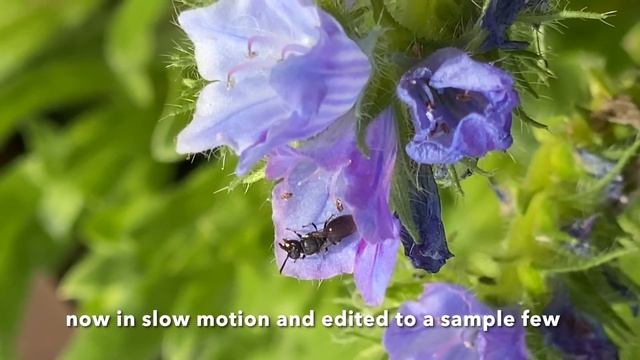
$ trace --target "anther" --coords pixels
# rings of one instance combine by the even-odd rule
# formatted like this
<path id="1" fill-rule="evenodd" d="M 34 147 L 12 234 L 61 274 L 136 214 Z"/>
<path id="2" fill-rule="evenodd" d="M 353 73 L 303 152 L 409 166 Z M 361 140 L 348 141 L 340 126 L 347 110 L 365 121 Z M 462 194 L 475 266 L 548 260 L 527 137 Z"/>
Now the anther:
<path id="1" fill-rule="evenodd" d="M 227 76 L 227 81 L 226 86 L 227 90 L 228 90 L 232 89 L 235 85 L 235 80 L 230 72 Z"/>

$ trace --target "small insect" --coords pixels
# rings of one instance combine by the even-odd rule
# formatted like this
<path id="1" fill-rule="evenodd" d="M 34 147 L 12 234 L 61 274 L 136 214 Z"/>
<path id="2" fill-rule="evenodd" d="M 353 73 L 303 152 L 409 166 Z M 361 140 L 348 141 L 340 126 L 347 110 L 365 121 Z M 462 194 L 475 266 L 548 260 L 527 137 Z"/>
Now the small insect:
<path id="1" fill-rule="evenodd" d="M 341 212 L 345 209 L 344 208 L 342 201 L 340 199 L 336 199 L 336 209 L 340 212 Z"/>
<path id="2" fill-rule="evenodd" d="M 316 254 L 324 250 L 327 251 L 329 246 L 338 244 L 345 238 L 356 232 L 356 225 L 351 215 L 343 215 L 335 218 L 330 217 L 325 223 L 322 229 L 318 230 L 317 226 L 312 223 L 315 230 L 306 234 L 301 234 L 296 231 L 292 231 L 298 236 L 298 240 L 284 239 L 278 244 L 281 249 L 288 253 L 280 269 L 281 274 L 289 258 L 296 260 L 308 256 Z"/>
<path id="3" fill-rule="evenodd" d="M 281 194 L 280 198 L 283 200 L 287 200 L 293 197 L 293 193 L 289 192 L 283 192 L 285 193 Z"/>

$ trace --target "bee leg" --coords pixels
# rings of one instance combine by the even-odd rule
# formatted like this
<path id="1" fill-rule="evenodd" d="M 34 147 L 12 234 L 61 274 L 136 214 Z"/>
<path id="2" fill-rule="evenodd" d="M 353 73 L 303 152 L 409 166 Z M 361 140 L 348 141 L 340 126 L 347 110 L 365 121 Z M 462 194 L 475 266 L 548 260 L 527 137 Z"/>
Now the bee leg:
<path id="1" fill-rule="evenodd" d="M 302 235 L 295 230 L 294 230 L 290 228 L 286 228 L 286 230 L 293 232 L 294 234 L 298 236 L 298 238 L 300 238 L 301 240 L 302 236 Z"/>
<path id="2" fill-rule="evenodd" d="M 327 227 L 327 225 L 335 216 L 333 213 L 325 222 L 323 226 L 323 229 Z"/>

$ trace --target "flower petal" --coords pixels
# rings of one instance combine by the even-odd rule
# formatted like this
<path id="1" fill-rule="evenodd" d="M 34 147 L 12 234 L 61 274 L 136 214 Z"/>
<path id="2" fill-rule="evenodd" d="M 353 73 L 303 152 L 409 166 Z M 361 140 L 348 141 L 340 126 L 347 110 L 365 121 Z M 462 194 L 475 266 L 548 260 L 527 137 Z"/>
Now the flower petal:
<path id="1" fill-rule="evenodd" d="M 344 172 L 347 183 L 347 190 L 345 196 L 346 202 L 350 204 L 353 209 L 356 222 L 361 235 L 366 240 L 373 243 L 392 238 L 398 239 L 398 232 L 395 218 L 391 215 L 389 203 L 390 189 L 395 163 L 397 150 L 395 126 L 393 119 L 393 114 L 391 110 L 385 110 L 369 127 L 367 137 L 367 144 L 370 153 L 368 158 L 364 156 L 354 143 L 351 152 L 350 158 L 351 162 Z"/>
<path id="2" fill-rule="evenodd" d="M 367 57 L 347 35 L 337 21 L 308 0 L 295 0 L 285 3 L 274 0 L 221 0 L 209 7 L 186 11 L 180 15 L 179 22 L 195 45 L 195 54 L 199 70 L 205 79 L 218 82 L 207 86 L 198 100 L 195 119 L 178 138 L 178 151 L 184 153 L 204 151 L 221 145 L 228 145 L 241 156 L 237 172 L 240 176 L 249 171 L 253 165 L 272 150 L 295 141 L 305 140 L 318 134 L 352 108 L 369 78 L 371 67 Z"/>
<path id="3" fill-rule="evenodd" d="M 382 304 L 386 290 L 395 266 L 399 242 L 396 237 L 392 238 L 373 244 L 363 240 L 358 245 L 355 261 L 354 277 L 355 283 L 365 302 L 371 306 L 378 306 Z"/>
<path id="4" fill-rule="evenodd" d="M 341 196 L 341 188 L 334 186 L 335 178 L 334 174 L 320 168 L 310 159 L 303 157 L 291 160 L 295 162 L 280 183 L 274 188 L 272 200 L 273 208 L 273 220 L 275 227 L 274 249 L 277 264 L 283 264 L 287 255 L 278 245 L 283 239 L 298 239 L 292 230 L 305 233 L 314 229 L 309 227 L 313 223 L 322 228 L 325 221 L 338 212 L 335 207 L 336 199 Z M 342 240 L 339 244 L 327 247 L 327 251 L 312 255 L 294 262 L 290 260 L 283 270 L 283 274 L 302 279 L 326 279 L 344 273 L 353 273 L 358 236 L 355 234 Z"/>
<path id="5" fill-rule="evenodd" d="M 244 81 L 243 86 L 237 86 L 229 89 L 223 84 L 218 82 L 207 85 L 199 96 L 193 120 L 177 137 L 177 152 L 182 153 L 197 153 L 223 145 L 230 146 L 236 153 L 241 153 L 265 136 L 266 131 L 276 122 L 285 120 L 290 117 L 291 113 L 272 90 L 267 86 L 264 77 L 255 77 Z"/>
<path id="6" fill-rule="evenodd" d="M 462 119 L 454 136 L 453 143 L 451 147 L 456 149 L 461 153 L 467 156 L 474 157 L 482 157 L 488 152 L 494 150 L 503 150 L 508 148 L 512 143 L 512 139 L 510 133 L 505 133 L 500 131 L 490 124 L 485 116 L 473 113 Z"/>
<path id="7" fill-rule="evenodd" d="M 280 54 L 282 47 L 288 44 L 303 44 L 311 47 L 317 40 L 320 21 L 317 8 L 302 1 L 289 1 L 285 3 L 274 0 L 221 0 L 207 7 L 184 11 L 178 18 L 179 23 L 195 46 L 195 56 L 199 71 L 205 79 L 210 81 L 225 80 L 230 70 L 248 57 L 248 42 L 254 39 L 254 50 L 262 56 L 276 59 Z"/>
<path id="8" fill-rule="evenodd" d="M 465 90 L 481 92 L 502 91 L 510 90 L 513 86 L 513 81 L 508 74 L 496 67 L 475 61 L 466 53 L 458 49 L 452 48 L 445 48 L 437 51 L 428 58 L 426 65 L 434 72 L 428 84 L 437 89 L 453 88 Z"/>
<path id="9" fill-rule="evenodd" d="M 319 135 L 295 149 L 285 147 L 272 151 L 267 167 L 267 176 L 271 179 L 280 179 L 273 192 L 273 218 L 276 229 L 276 256 L 278 264 L 282 264 L 287 254 L 277 246 L 284 238 L 296 240 L 295 234 L 287 228 L 306 233 L 313 229 L 302 230 L 304 226 L 314 222 L 320 229 L 329 216 L 352 215 L 357 228 L 357 233 L 342 240 L 339 244 L 329 246 L 327 252 L 311 255 L 285 266 L 282 273 L 302 279 L 323 279 L 342 273 L 352 273 L 357 266 L 360 270 L 357 281 L 366 292 L 367 301 L 381 301 L 394 264 L 398 242 L 399 225 L 390 210 L 388 202 L 391 177 L 395 158 L 395 148 L 394 123 L 390 112 L 386 112 L 371 124 L 368 138 L 371 149 L 371 158 L 367 159 L 360 153 L 355 140 L 355 117 L 352 112 L 344 116 Z M 365 273 L 376 277 L 369 279 L 363 278 Z M 356 256 L 356 247 L 360 250 Z M 378 252 L 382 257 L 375 257 Z"/>
<path id="10" fill-rule="evenodd" d="M 452 164 L 461 160 L 464 156 L 463 154 L 455 149 L 446 148 L 439 144 L 428 140 L 417 141 L 413 139 L 406 147 L 406 151 L 410 158 L 417 162 L 425 164 Z"/>

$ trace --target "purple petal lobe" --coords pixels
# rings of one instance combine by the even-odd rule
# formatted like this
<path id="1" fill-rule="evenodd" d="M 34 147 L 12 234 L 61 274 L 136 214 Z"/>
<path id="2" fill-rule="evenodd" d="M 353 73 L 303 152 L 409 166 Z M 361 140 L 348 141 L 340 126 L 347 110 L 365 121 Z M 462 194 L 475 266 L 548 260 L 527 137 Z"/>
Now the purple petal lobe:
<path id="1" fill-rule="evenodd" d="M 345 176 L 348 182 L 348 189 L 345 200 L 354 207 L 354 216 L 359 227 L 360 232 L 367 241 L 375 242 L 398 237 L 397 222 L 394 217 L 389 214 L 389 200 L 390 190 L 397 150 L 395 128 L 391 110 L 387 110 L 381 114 L 379 119 L 369 126 L 367 140 L 367 145 L 370 151 L 369 158 L 365 157 L 355 145 L 355 138 L 351 150 L 349 166 L 345 169 Z"/>
<path id="2" fill-rule="evenodd" d="M 391 238 L 384 241 L 374 244 L 364 241 L 360 242 L 356 254 L 354 274 L 354 279 L 357 287 L 366 303 L 372 306 L 379 306 L 383 302 L 385 292 L 392 275 L 396 260 L 399 243 L 396 238 Z"/>

